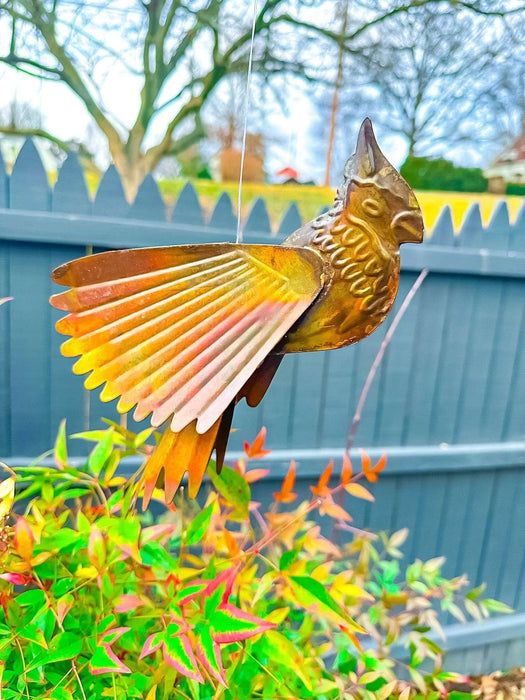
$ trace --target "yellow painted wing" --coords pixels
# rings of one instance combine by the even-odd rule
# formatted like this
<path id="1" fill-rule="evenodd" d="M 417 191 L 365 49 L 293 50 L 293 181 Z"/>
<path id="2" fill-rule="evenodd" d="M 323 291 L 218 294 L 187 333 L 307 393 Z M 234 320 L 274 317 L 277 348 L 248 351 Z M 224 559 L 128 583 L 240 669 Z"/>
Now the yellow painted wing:
<path id="1" fill-rule="evenodd" d="M 91 372 L 85 383 L 88 390 L 106 384 L 100 397 L 107 402 L 119 396 L 118 411 L 125 412 L 136 406 L 134 418 L 140 421 L 152 412 L 151 425 L 158 426 L 171 417 L 171 431 L 179 432 L 196 419 L 197 433 L 205 433 L 212 427 L 259 365 L 316 297 L 323 286 L 322 260 L 315 251 L 289 247 L 262 245 L 205 244 L 113 251 L 75 260 L 54 270 L 53 281 L 72 288 L 51 298 L 51 305 L 71 313 L 57 323 L 57 331 L 72 337 L 62 345 L 62 354 L 72 357 L 82 355 L 73 368 L 76 374 Z"/>

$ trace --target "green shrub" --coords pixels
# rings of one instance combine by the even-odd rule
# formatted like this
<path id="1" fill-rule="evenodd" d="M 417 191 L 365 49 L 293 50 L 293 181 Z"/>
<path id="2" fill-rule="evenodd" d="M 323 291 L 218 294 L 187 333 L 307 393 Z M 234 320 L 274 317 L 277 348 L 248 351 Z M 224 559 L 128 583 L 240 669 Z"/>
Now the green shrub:
<path id="1" fill-rule="evenodd" d="M 483 175 L 482 170 L 478 168 L 457 167 L 452 162 L 442 158 L 431 159 L 433 158 L 409 156 L 401 167 L 400 173 L 413 188 L 423 190 L 455 191 L 462 192 L 487 192 L 488 182 Z"/>
<path id="2" fill-rule="evenodd" d="M 375 482 L 386 459 L 373 466 L 365 453 L 362 457 L 362 471 L 354 475 L 347 459 L 333 489 L 330 464 L 312 490 L 312 499 L 295 506 L 293 463 L 267 514 L 251 498 L 251 483 L 265 475 L 265 470 L 248 468 L 251 461 L 264 455 L 264 432 L 246 449 L 246 457 L 217 476 L 212 462 L 208 471 L 214 486 L 201 506 L 179 494 L 177 501 L 154 525 L 150 514 L 139 515 L 136 508 L 141 483 L 127 483 L 115 473 L 123 455 L 146 453 L 150 429 L 137 436 L 114 424 L 109 429 L 80 435 L 96 444 L 82 466 L 71 466 L 63 424 L 54 449 L 56 468 L 36 464 L 7 471 L 0 488 L 0 693 L 2 700 L 40 698 L 63 700 L 210 698 L 356 698 L 439 698 L 454 674 L 443 673 L 438 609 L 447 610 L 460 619 L 466 614 L 479 620 L 501 604 L 481 599 L 482 587 L 463 594 L 467 582 L 464 576 L 448 580 L 441 575 L 442 559 L 413 562 L 402 575 L 399 560 L 407 531 L 374 535 L 349 526 L 350 516 L 338 502 L 338 493 L 374 500 L 362 482 Z M 310 516 L 315 512 L 333 519 L 353 537 L 350 543 L 338 545 L 324 537 Z"/>
<path id="3" fill-rule="evenodd" d="M 525 196 L 525 184 L 509 183 L 506 186 L 506 195 L 512 195 Z"/>

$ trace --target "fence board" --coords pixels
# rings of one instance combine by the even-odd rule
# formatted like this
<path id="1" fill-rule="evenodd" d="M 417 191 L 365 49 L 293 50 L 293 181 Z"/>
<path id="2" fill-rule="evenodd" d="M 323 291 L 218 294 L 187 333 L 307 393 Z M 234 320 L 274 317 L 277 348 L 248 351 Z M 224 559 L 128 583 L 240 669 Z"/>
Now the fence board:
<path id="1" fill-rule="evenodd" d="M 506 201 L 501 201 L 496 206 L 493 211 L 486 233 L 483 237 L 483 245 L 488 248 L 500 250 L 507 250 L 510 244 L 511 232 L 508 207 Z"/>
<path id="2" fill-rule="evenodd" d="M 298 354 L 285 356 L 278 370 L 274 380 L 270 386 L 265 397 L 261 403 L 262 415 L 262 423 L 268 427 L 268 438 L 269 444 L 272 449 L 287 447 L 290 427 L 290 421 L 293 414 L 293 408 L 295 379 L 298 363 Z"/>
<path id="3" fill-rule="evenodd" d="M 522 311 L 525 307 L 525 291 L 521 285 L 513 281 L 508 280 L 498 284 L 499 289 L 500 301 L 494 336 L 487 338 L 486 352 L 490 354 L 489 365 L 490 371 L 486 380 L 480 430 L 486 441 L 495 441 L 503 439 L 504 424 L 506 408 L 515 390 L 512 381 L 514 359 L 519 351 L 519 346 L 523 338 L 520 334 L 520 320 Z"/>
<path id="4" fill-rule="evenodd" d="M 354 400 L 357 388 L 353 385 L 353 369 L 356 356 L 355 347 L 349 346 L 338 350 L 338 356 L 332 352 L 326 352 L 325 377 L 323 387 L 322 409 L 319 414 L 318 425 L 318 446 L 328 447 L 345 443 L 354 412 L 356 407 Z"/>
<path id="5" fill-rule="evenodd" d="M 519 211 L 516 220 L 512 229 L 511 241 L 510 246 L 512 250 L 521 252 L 525 251 L 525 200 Z"/>
<path id="6" fill-rule="evenodd" d="M 92 204 L 89 197 L 83 169 L 80 164 L 76 154 L 70 153 L 63 164 L 58 173 L 58 177 L 52 195 L 52 211 L 70 213 L 89 215 L 92 209 Z"/>
<path id="7" fill-rule="evenodd" d="M 432 236 L 428 241 L 429 244 L 443 246 L 454 246 L 456 242 L 454 232 L 454 227 L 452 219 L 452 212 L 450 206 L 446 204 L 441 211 L 437 219 L 433 229 Z M 425 240 L 424 245 L 428 242 Z"/>
<path id="8" fill-rule="evenodd" d="M 193 226 L 203 226 L 204 220 L 202 209 L 195 189 L 190 182 L 185 184 L 178 197 L 173 212 L 172 221 L 176 223 L 182 223 L 189 224 Z"/>
<path id="9" fill-rule="evenodd" d="M 60 345 L 66 340 L 65 336 L 59 334 L 54 327 L 57 320 L 63 316 L 63 312 L 50 307 L 49 343 L 50 349 L 49 364 L 50 392 L 48 398 L 51 431 L 50 440 L 54 439 L 53 432 L 56 431 L 61 420 L 67 419 L 67 430 L 68 434 L 82 431 L 88 428 L 86 411 L 88 395 L 83 388 L 84 376 L 75 375 L 71 369 L 75 359 L 63 357 L 60 352 Z M 63 263 L 85 254 L 85 248 L 81 248 L 69 246 L 55 246 L 50 249 L 50 264 L 53 269 Z M 48 296 L 62 290 L 59 286 L 52 283 L 48 277 Z M 80 454 L 82 445 L 78 442 L 73 441 L 71 447 L 71 454 Z M 48 447 L 53 443 L 49 442 Z"/>
<path id="10" fill-rule="evenodd" d="M 479 248 L 484 246 L 483 237 L 483 229 L 480 209 L 479 204 L 475 203 L 470 206 L 461 227 L 459 235 L 456 242 L 458 246 L 470 248 Z"/>
<path id="11" fill-rule="evenodd" d="M 50 190 L 46 172 L 34 143 L 29 139 L 24 142 L 13 168 L 9 182 L 10 186 L 9 202 L 11 208 L 36 211 L 47 211 L 50 207 Z"/>
<path id="12" fill-rule="evenodd" d="M 35 456 L 49 448 L 52 430 L 48 408 L 51 389 L 49 378 L 50 350 L 49 339 L 52 327 L 50 307 L 41 303 L 49 296 L 50 247 L 44 245 L 12 244 L 10 252 L 10 295 L 14 297 L 10 320 L 10 333 L 11 337 L 10 358 L 11 448 L 14 454 Z"/>
<path id="13" fill-rule="evenodd" d="M 391 343 L 386 352 L 381 378 L 380 395 L 382 399 L 377 406 L 374 439 L 374 445 L 387 445 L 400 444 L 401 440 L 410 383 L 411 370 L 414 360 L 414 355 L 417 351 L 414 340 L 416 331 L 417 313 L 417 304 L 412 304 L 405 313 L 396 333 L 396 342 Z M 411 275 L 403 275 L 400 282 L 400 287 L 397 301 L 392 312 L 391 317 L 398 311 L 401 301 L 405 298 L 415 278 Z"/>
<path id="14" fill-rule="evenodd" d="M 491 597 L 495 597 L 498 582 L 492 574 L 494 570 L 498 571 L 504 568 L 504 561 L 508 554 L 507 548 L 511 534 L 511 529 L 513 518 L 513 510 L 510 506 L 514 503 L 514 495 L 517 487 L 515 475 L 510 471 L 502 471 L 497 474 L 488 514 L 486 529 L 486 537 L 478 566 L 477 581 L 489 581 L 490 583 L 487 595 Z"/>
<path id="15" fill-rule="evenodd" d="M 166 208 L 158 186 L 151 174 L 148 174 L 139 188 L 137 195 L 128 212 L 129 217 L 135 219 L 141 219 L 155 221 L 166 221 Z"/>
<path id="16" fill-rule="evenodd" d="M 410 377 L 410 395 L 406 410 L 406 421 L 402 439 L 404 444 L 426 444 L 431 430 L 432 403 L 428 396 L 429 387 L 435 387 L 440 367 L 442 340 L 447 320 L 448 280 L 439 276 L 430 278 L 420 291 L 414 342 L 415 349 L 413 353 Z M 428 313 L 431 307 L 433 313 Z"/>
<path id="17" fill-rule="evenodd" d="M 114 165 L 111 165 L 103 176 L 98 187 L 93 205 L 93 214 L 96 216 L 105 216 L 117 218 L 125 218 L 129 210 L 129 205 L 126 200 L 122 184 L 119 176 Z"/>
<path id="18" fill-rule="evenodd" d="M 227 192 L 223 192 L 218 199 L 215 206 L 209 223 L 211 227 L 222 229 L 231 233 L 236 232 L 237 222 L 235 214 L 234 216 L 232 201 L 230 196 Z"/>
<path id="19" fill-rule="evenodd" d="M 6 172 L 5 165 L 1 151 L 0 152 L 0 208 L 4 208 L 8 206 L 9 198 L 9 179 Z"/>
<path id="20" fill-rule="evenodd" d="M 463 380 L 461 403 L 461 415 L 457 427 L 454 442 L 472 442 L 482 439 L 482 433 L 480 427 L 486 396 L 485 388 L 489 380 L 491 371 L 492 347 L 496 340 L 498 320 L 501 312 L 502 282 L 498 280 L 491 280 L 489 284 L 481 286 L 477 282 L 474 292 L 476 299 L 474 308 L 473 325 L 469 340 L 469 357 Z"/>
<path id="21" fill-rule="evenodd" d="M 509 397 L 505 413 L 505 417 L 502 436 L 502 440 L 509 440 L 514 438 L 525 439 L 525 402 L 523 398 L 525 395 L 525 343 L 522 342 L 525 335 L 525 303 L 521 311 L 521 319 L 516 318 L 516 322 L 519 323 L 519 332 L 520 342 L 517 347 L 516 352 L 512 366 L 512 378 L 511 383 L 513 390 Z"/>
<path id="22" fill-rule="evenodd" d="M 496 477 L 494 473 L 470 473 L 470 496 L 468 500 L 468 506 L 469 514 L 465 521 L 463 531 L 455 534 L 459 537 L 461 544 L 461 549 L 456 571 L 465 571 L 469 573 L 472 585 L 476 586 L 482 583 L 479 577 L 479 569 L 482 553 L 488 534 L 489 516 L 496 487 Z"/>
<path id="23" fill-rule="evenodd" d="M 290 432 L 288 436 L 288 444 L 292 447 L 313 447 L 317 445 L 318 426 L 320 413 L 323 409 L 321 402 L 322 394 L 322 387 L 324 375 L 323 370 L 326 359 L 326 352 L 313 352 L 298 356 L 296 372 L 292 389 L 293 393 L 293 408 L 290 417 Z"/>
<path id="24" fill-rule="evenodd" d="M 523 504 L 525 500 L 525 479 L 517 479 L 509 475 L 513 491 L 512 497 L 503 506 L 510 514 L 507 539 L 502 547 L 502 562 L 498 571 L 493 595 L 498 599 L 505 601 L 512 607 L 517 607 L 519 603 L 518 599 L 520 591 L 525 590 L 525 572 L 521 566 L 525 559 L 525 549 L 523 545 Z"/>
<path id="25" fill-rule="evenodd" d="M 470 208 L 458 237 L 454 238 L 450 209 L 442 210 L 431 240 L 422 246 L 403 246 L 400 293 L 394 312 L 423 266 L 431 272 L 404 318 L 374 382 L 363 415 L 357 441 L 376 459 L 383 449 L 390 455 L 388 468 L 373 490 L 376 504 L 345 497 L 355 525 L 383 529 L 411 528 L 405 560 L 446 554 L 445 575 L 467 572 L 473 584 L 486 578 L 490 594 L 525 610 L 525 555 L 523 551 L 525 480 L 525 347 L 521 340 L 525 335 L 525 208 L 511 228 L 506 207 L 500 206 L 484 230 L 478 207 Z M 52 198 L 53 213 L 49 213 L 49 188 L 34 146 L 28 142 L 18 161 L 9 187 L 20 210 L 0 209 L 0 296 L 14 295 L 16 301 L 0 309 L 0 457 L 12 463 L 35 456 L 51 445 L 60 419 L 67 414 L 69 431 L 82 429 L 86 423 L 99 428 L 102 415 L 120 419 L 112 403 L 103 405 L 91 391 L 89 417 L 81 379 L 70 372 L 73 361 L 59 356 L 60 338 L 52 328 L 58 313 L 48 307 L 49 271 L 62 261 L 78 256 L 88 246 L 106 248 L 234 240 L 236 222 L 230 197 L 221 195 L 207 226 L 194 189 L 189 185 L 180 194 L 171 223 L 164 222 L 164 207 L 154 180 L 147 179 L 131 209 L 126 202 L 115 170 L 108 171 L 99 188 L 92 212 L 75 158 L 65 162 Z M 230 449 L 242 449 L 243 440 L 252 440 L 263 424 L 268 428 L 267 445 L 276 451 L 269 481 L 254 489 L 254 498 L 268 504 L 293 456 L 298 464 L 298 494 L 309 497 L 309 487 L 333 456 L 338 471 L 347 432 L 362 386 L 387 328 L 386 324 L 360 344 L 335 352 L 286 356 L 260 407 L 249 409 L 243 402 L 236 410 Z M 261 199 L 253 204 L 245 226 L 245 242 L 277 242 L 301 222 L 292 204 L 273 237 L 266 206 Z M 495 643 L 487 646 L 471 644 L 463 662 L 486 664 Z M 345 533 L 333 533 L 333 521 L 327 517 L 321 519 L 324 534 L 342 539 Z M 513 654 L 523 643 L 505 640 L 496 643 Z M 0 208 L 2 203 L 2 169 L 0 163 Z M 432 448 L 449 442 L 449 449 Z M 358 466 L 359 456 L 354 449 L 353 460 Z"/>
<path id="26" fill-rule="evenodd" d="M 10 386 L 9 377 L 10 371 L 9 360 L 11 336 L 10 331 L 10 307 L 11 301 L 0 306 L 0 454 L 7 455 L 13 454 L 11 447 L 10 434 L 11 415 L 10 408 Z M 11 246 L 0 241 L 0 299 L 7 297 L 10 293 L 9 277 L 10 265 L 9 254 Z"/>
<path id="27" fill-rule="evenodd" d="M 440 379 L 433 389 L 433 409 L 431 423 L 430 444 L 454 442 L 455 427 L 461 416 L 461 392 L 462 378 L 469 363 L 470 337 L 475 301 L 469 280 L 448 276 L 447 322 L 443 329 L 442 347 L 440 357 L 440 365 L 436 379 Z"/>
<path id="28" fill-rule="evenodd" d="M 264 199 L 258 197 L 254 202 L 251 208 L 243 229 L 246 233 L 259 232 L 270 233 L 272 232 L 269 216 Z"/>
<path id="29" fill-rule="evenodd" d="M 288 236 L 302 226 L 302 220 L 296 203 L 294 202 L 289 206 L 284 215 L 278 228 L 278 235 L 284 236 Z"/>

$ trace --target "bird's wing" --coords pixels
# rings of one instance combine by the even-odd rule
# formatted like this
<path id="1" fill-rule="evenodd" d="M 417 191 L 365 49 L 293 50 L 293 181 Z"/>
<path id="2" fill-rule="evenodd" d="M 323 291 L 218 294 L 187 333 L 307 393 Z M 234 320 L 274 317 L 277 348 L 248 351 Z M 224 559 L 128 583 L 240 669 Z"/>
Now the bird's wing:
<path id="1" fill-rule="evenodd" d="M 72 337 L 62 345 L 62 354 L 72 357 L 82 355 L 73 368 L 76 374 L 91 373 L 84 383 L 89 390 L 106 383 L 100 399 L 109 401 L 119 396 L 118 410 L 125 413 L 136 405 L 135 420 L 141 420 L 152 412 L 151 425 L 158 426 L 172 416 L 171 429 L 176 433 L 196 419 L 198 433 L 205 433 L 226 409 L 249 378 L 292 325 L 311 304 L 323 286 L 322 258 L 314 251 L 288 247 L 264 245 L 208 244 L 112 251 L 75 260 L 56 269 L 52 275 L 53 281 L 72 288 L 51 298 L 51 305 L 71 313 L 57 322 L 57 331 Z"/>

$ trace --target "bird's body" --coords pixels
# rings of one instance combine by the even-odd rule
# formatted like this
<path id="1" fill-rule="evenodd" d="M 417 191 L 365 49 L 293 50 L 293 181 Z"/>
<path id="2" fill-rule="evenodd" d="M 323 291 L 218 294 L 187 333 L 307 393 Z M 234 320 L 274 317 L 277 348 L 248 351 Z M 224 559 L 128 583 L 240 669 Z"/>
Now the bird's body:
<path id="1" fill-rule="evenodd" d="M 189 495 L 196 495 L 214 446 L 218 464 L 222 464 L 235 403 L 243 397 L 253 406 L 261 400 L 285 353 L 339 348 L 367 337 L 384 319 L 395 301 L 399 277 L 399 244 L 410 241 L 419 242 L 423 234 L 421 213 L 412 191 L 379 150 L 368 119 L 362 126 L 356 151 L 345 167 L 345 177 L 330 211 L 296 231 L 281 246 L 267 245 L 207 244 L 115 251 L 91 256 L 63 265 L 52 274 L 55 281 L 72 289 L 52 298 L 52 305 L 71 313 L 56 324 L 59 331 L 73 337 L 61 347 L 66 356 L 82 355 L 73 369 L 77 373 L 91 372 L 85 386 L 90 389 L 105 384 L 100 397 L 108 401 L 120 396 L 118 410 L 125 413 L 135 406 L 135 419 L 140 420 L 150 414 L 153 427 L 171 421 L 144 471 L 145 504 L 150 497 L 160 472 L 164 469 L 166 498 L 171 501 L 186 470 L 189 475 Z"/>

